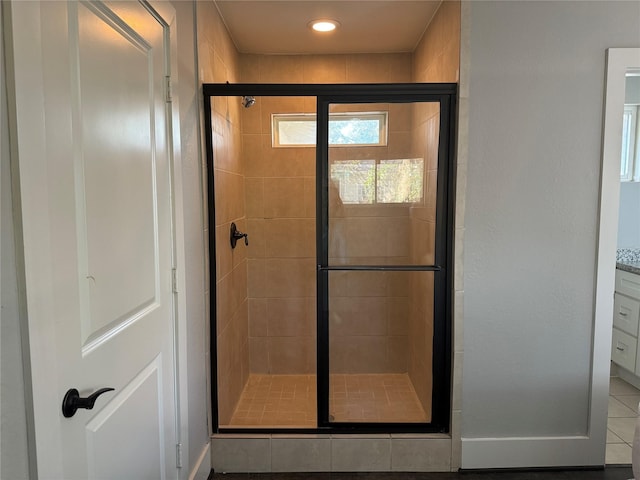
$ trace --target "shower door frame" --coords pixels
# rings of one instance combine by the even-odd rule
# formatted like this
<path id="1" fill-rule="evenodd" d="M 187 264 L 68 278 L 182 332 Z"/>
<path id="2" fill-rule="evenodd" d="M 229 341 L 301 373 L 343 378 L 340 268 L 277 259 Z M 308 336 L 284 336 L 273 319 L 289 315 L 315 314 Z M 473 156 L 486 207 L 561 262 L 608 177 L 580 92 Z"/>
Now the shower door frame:
<path id="1" fill-rule="evenodd" d="M 317 140 L 316 145 L 316 174 L 317 340 L 317 428 L 220 428 L 218 417 L 216 306 L 210 307 L 210 356 L 212 427 L 214 433 L 446 433 L 450 432 L 452 355 L 453 254 L 455 191 L 455 139 L 457 116 L 457 83 L 353 84 L 203 84 L 205 146 L 207 167 L 207 189 L 209 236 L 209 271 L 211 298 L 216 298 L 216 263 L 215 224 L 214 160 L 211 115 L 212 111 L 211 96 L 283 96 L 316 97 Z M 434 265 L 384 266 L 367 266 L 366 271 L 432 271 L 442 278 L 434 281 L 434 325 L 432 361 L 432 415 L 429 423 L 329 422 L 329 371 L 328 272 L 334 270 L 366 270 L 359 267 L 332 267 L 328 265 L 328 161 L 329 157 L 328 136 L 329 104 L 378 103 L 416 103 L 420 102 L 439 103 L 440 110 L 436 211 L 435 260 Z"/>

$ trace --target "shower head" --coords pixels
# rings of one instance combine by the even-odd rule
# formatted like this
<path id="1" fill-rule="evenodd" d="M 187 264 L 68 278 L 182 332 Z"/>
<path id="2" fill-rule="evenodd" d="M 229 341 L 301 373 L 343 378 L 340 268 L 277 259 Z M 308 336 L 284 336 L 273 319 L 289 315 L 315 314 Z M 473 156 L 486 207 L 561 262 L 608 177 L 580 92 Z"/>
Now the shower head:
<path id="1" fill-rule="evenodd" d="M 255 104 L 256 101 L 254 97 L 252 96 L 242 96 L 242 106 L 246 108 L 248 108 Z"/>

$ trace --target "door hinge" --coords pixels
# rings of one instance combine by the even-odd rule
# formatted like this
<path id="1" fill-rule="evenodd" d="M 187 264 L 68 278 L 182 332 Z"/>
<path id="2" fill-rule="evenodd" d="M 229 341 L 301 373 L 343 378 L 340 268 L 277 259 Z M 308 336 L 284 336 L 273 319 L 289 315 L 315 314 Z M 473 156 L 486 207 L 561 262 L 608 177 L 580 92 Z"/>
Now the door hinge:
<path id="1" fill-rule="evenodd" d="M 180 444 L 176 444 L 176 464 L 177 468 L 182 468 L 182 444 L 178 443 Z"/>
<path id="2" fill-rule="evenodd" d="M 172 102 L 172 92 L 171 77 L 169 76 L 165 76 L 165 100 L 168 104 Z"/>
<path id="3" fill-rule="evenodd" d="M 177 271 L 174 267 L 172 270 L 172 292 L 174 293 L 178 293 L 177 284 Z"/>

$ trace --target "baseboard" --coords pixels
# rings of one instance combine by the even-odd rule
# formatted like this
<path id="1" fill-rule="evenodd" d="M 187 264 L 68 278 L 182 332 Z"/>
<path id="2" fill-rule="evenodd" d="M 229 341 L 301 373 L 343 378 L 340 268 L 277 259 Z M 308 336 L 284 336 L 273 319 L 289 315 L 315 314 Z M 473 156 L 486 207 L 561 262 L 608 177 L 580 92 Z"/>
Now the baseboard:
<path id="1" fill-rule="evenodd" d="M 639 377 L 632 373 L 622 367 L 617 367 L 617 375 L 623 380 L 637 388 L 640 389 L 640 377 Z"/>
<path id="2" fill-rule="evenodd" d="M 575 437 L 481 438 L 462 438 L 462 470 L 480 469 L 555 467 L 602 467 L 605 463 L 605 446 L 586 436 Z"/>
<path id="3" fill-rule="evenodd" d="M 208 480 L 211 470 L 211 445 L 208 441 L 203 448 L 198 458 L 189 475 L 188 480 Z"/>

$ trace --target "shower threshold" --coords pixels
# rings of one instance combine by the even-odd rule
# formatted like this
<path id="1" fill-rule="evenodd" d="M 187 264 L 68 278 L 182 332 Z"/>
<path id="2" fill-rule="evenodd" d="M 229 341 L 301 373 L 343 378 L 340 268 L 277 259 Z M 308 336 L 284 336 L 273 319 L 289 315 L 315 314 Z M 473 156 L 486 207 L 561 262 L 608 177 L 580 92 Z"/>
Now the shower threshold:
<path id="1" fill-rule="evenodd" d="M 339 422 L 396 423 L 424 423 L 430 420 L 419 399 L 407 373 L 402 374 L 330 374 L 330 389 L 329 400 L 331 421 Z M 220 428 L 315 428 L 317 424 L 317 391 L 315 375 L 284 375 L 250 374 L 230 422 Z"/>

